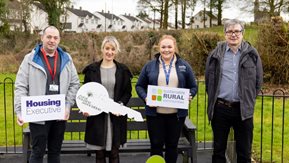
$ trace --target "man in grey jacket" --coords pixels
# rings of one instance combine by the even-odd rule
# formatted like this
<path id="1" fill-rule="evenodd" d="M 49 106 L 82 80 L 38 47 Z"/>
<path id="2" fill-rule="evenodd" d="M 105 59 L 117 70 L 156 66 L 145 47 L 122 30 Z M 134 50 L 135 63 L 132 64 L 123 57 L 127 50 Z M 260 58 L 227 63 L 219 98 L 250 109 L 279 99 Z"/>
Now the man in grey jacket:
<path id="1" fill-rule="evenodd" d="M 208 117 L 211 122 L 214 139 L 214 148 L 212 160 L 213 163 L 226 163 L 225 154 L 228 136 L 231 126 L 234 130 L 234 135 L 236 143 L 237 161 L 239 163 L 251 163 L 251 149 L 253 134 L 253 114 L 256 97 L 260 91 L 263 80 L 263 71 L 260 57 L 257 51 L 247 42 L 243 40 L 244 26 L 242 22 L 236 19 L 226 20 L 224 24 L 225 40 L 227 41 L 218 43 L 217 47 L 212 51 L 207 59 L 205 77 L 206 91 L 208 95 L 208 106 L 207 111 Z"/>
<path id="2" fill-rule="evenodd" d="M 17 123 L 21 126 L 24 124 L 21 113 L 21 97 L 26 96 L 38 96 L 42 95 L 65 94 L 65 116 L 64 120 L 57 120 L 45 121 L 29 123 L 29 127 L 31 132 L 32 142 L 32 151 L 29 162 L 32 163 L 42 163 L 46 147 L 48 150 L 48 163 L 60 163 L 60 152 L 65 130 L 66 122 L 69 118 L 70 110 L 71 106 L 74 104 L 77 91 L 80 85 L 77 72 L 70 55 L 58 47 L 60 40 L 59 30 L 53 26 L 49 26 L 44 29 L 41 38 L 42 44 L 36 46 L 32 51 L 32 52 L 26 55 L 20 66 L 16 77 L 15 86 L 15 91 L 14 106 L 17 117 Z"/>

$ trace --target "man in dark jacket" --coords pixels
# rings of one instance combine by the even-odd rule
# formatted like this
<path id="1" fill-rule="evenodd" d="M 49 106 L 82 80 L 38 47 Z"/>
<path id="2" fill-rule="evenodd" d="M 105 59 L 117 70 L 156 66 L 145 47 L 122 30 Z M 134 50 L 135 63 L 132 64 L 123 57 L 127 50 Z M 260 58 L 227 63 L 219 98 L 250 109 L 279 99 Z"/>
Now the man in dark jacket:
<path id="1" fill-rule="evenodd" d="M 225 163 L 226 161 L 225 156 L 228 136 L 231 126 L 234 130 L 234 136 L 236 141 L 237 161 L 239 163 L 251 163 L 251 149 L 253 134 L 253 114 L 256 97 L 260 91 L 263 80 L 263 71 L 260 57 L 255 48 L 243 40 L 244 26 L 242 22 L 236 19 L 226 20 L 224 24 L 225 40 L 227 41 L 218 43 L 217 47 L 212 51 L 207 60 L 205 77 L 206 91 L 208 95 L 208 106 L 207 111 L 208 117 L 211 122 L 214 139 L 214 150 L 212 160 L 213 163 Z"/>

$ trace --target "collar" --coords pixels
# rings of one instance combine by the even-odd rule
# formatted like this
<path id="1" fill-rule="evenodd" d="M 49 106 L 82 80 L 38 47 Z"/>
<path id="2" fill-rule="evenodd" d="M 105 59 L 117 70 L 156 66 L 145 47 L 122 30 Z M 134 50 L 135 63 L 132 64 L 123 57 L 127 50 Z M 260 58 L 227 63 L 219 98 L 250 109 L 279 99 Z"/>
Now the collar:
<path id="1" fill-rule="evenodd" d="M 177 58 L 176 53 L 174 56 L 174 59 L 172 63 L 172 66 L 174 66 L 176 62 Z M 158 58 L 159 63 L 162 64 L 161 58 L 161 54 Z M 167 66 L 167 65 L 166 64 L 166 66 Z"/>
<path id="2" fill-rule="evenodd" d="M 232 49 L 227 45 L 229 44 L 226 44 L 226 48 L 225 51 L 227 52 Z M 242 48 L 241 45 L 242 47 L 242 43 L 238 48 L 239 53 L 240 52 Z"/>

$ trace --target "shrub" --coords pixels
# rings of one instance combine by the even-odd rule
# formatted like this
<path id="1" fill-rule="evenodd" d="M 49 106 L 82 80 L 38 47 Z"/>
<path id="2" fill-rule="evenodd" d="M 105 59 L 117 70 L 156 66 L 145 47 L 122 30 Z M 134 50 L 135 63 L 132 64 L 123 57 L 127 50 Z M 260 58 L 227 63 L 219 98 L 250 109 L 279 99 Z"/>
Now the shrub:
<path id="1" fill-rule="evenodd" d="M 154 56 L 158 51 L 158 41 L 162 35 L 167 34 L 174 36 L 176 38 L 178 47 L 180 52 L 180 55 L 191 64 L 194 70 L 197 75 L 203 75 L 205 63 L 208 54 L 216 45 L 217 41 L 221 40 L 220 36 L 213 32 L 197 32 L 193 30 L 160 30 L 158 31 L 123 32 L 99 33 L 65 33 L 61 35 L 61 41 L 60 46 L 71 54 L 78 72 L 81 73 L 85 66 L 102 58 L 100 48 L 103 38 L 108 35 L 112 35 L 116 37 L 120 43 L 121 48 L 121 52 L 116 56 L 116 60 L 128 65 L 133 74 L 139 74 L 143 66 L 150 60 L 154 58 Z M 14 55 L 16 61 L 12 68 L 6 65 L 5 69 L 0 66 L 0 71 L 8 73 L 17 70 L 25 54 L 31 51 L 39 40 L 39 36 L 37 35 L 26 36 L 23 34 L 12 34 L 7 38 L 6 36 L 0 43 L 1 50 L 0 55 L 5 55 L 10 54 Z"/>
<path id="2" fill-rule="evenodd" d="M 288 53 L 289 49 L 288 43 L 289 45 L 288 28 L 288 24 L 284 23 L 281 17 L 273 17 L 271 21 L 264 24 L 260 26 L 260 29 L 257 42 L 257 48 L 260 54 L 262 60 L 264 72 L 264 81 L 268 83 L 275 84 L 288 84 L 289 78 L 289 69 L 287 68 L 289 64 L 289 55 Z"/>
<path id="3" fill-rule="evenodd" d="M 209 53 L 216 47 L 217 43 L 218 42 L 222 40 L 221 36 L 214 32 L 199 32 L 189 31 L 187 32 L 183 32 L 181 38 L 179 47 L 182 52 L 183 57 L 192 65 L 194 71 L 197 76 L 201 76 L 204 75 L 206 59 L 207 59 Z"/>

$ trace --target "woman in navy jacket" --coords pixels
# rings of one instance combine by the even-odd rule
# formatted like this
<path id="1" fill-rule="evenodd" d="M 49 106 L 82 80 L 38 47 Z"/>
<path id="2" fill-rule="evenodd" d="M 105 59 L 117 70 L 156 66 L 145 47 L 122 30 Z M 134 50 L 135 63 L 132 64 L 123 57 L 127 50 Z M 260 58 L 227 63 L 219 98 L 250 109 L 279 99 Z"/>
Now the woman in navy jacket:
<path id="1" fill-rule="evenodd" d="M 185 61 L 177 54 L 178 51 L 175 38 L 170 35 L 163 35 L 159 42 L 159 53 L 156 54 L 154 59 L 146 64 L 143 68 L 139 77 L 138 81 L 136 85 L 136 90 L 140 98 L 146 101 L 147 95 L 147 89 L 148 85 L 165 86 L 169 87 L 184 88 L 190 89 L 190 99 L 196 95 L 197 91 L 197 87 L 195 77 L 192 70 L 191 66 Z M 188 110 L 184 109 L 172 108 L 159 107 L 151 106 L 146 106 L 146 114 L 148 130 L 151 146 L 151 155 L 158 155 L 162 156 L 162 149 L 165 144 L 165 157 L 166 163 L 176 163 L 177 159 L 177 148 L 178 142 L 180 135 L 185 119 L 188 114 Z"/>
<path id="2" fill-rule="evenodd" d="M 97 82 L 102 84 L 108 91 L 110 98 L 114 99 L 114 101 L 126 105 L 131 97 L 131 80 L 132 76 L 130 71 L 125 65 L 118 62 L 114 60 L 115 56 L 119 51 L 119 44 L 115 37 L 111 36 L 108 36 L 104 38 L 101 49 L 103 55 L 103 59 L 101 61 L 93 63 L 87 66 L 83 71 L 84 75 L 84 83 L 91 82 Z M 87 143 L 87 147 L 91 149 L 96 150 L 96 163 L 105 163 L 105 155 L 106 151 L 109 151 L 109 163 L 119 163 L 119 147 L 125 143 L 126 143 L 127 131 L 127 116 L 120 116 L 109 113 L 102 113 L 98 115 L 94 116 L 89 116 L 87 112 L 83 114 L 87 117 L 86 129 L 85 134 L 85 142 Z"/>

